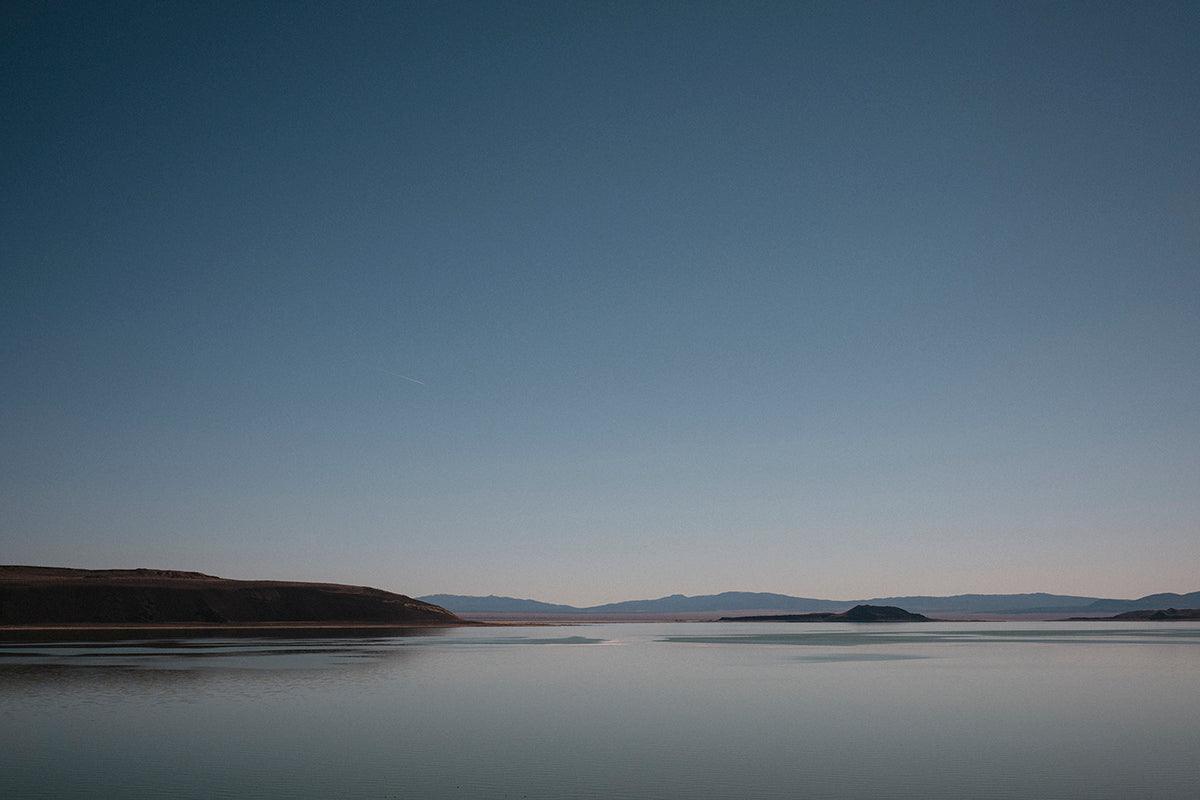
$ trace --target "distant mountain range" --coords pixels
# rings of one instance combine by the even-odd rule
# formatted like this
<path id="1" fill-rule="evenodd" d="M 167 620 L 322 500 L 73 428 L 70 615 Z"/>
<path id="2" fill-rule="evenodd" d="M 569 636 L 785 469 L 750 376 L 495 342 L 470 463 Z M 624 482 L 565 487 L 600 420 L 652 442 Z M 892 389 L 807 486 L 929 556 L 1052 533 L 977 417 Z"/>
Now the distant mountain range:
<path id="1" fill-rule="evenodd" d="M 1200 606 L 1200 591 L 1185 594 L 1161 593 L 1134 599 L 1118 599 L 1036 593 L 1018 594 L 967 594 L 947 596 L 916 596 L 837 600 L 798 597 L 781 594 L 756 592 L 727 592 L 711 595 L 688 596 L 676 594 L 654 599 L 633 600 L 583 607 L 502 596 L 472 596 L 436 594 L 418 598 L 460 614 L 600 615 L 619 616 L 713 613 L 745 611 L 766 612 L 842 612 L 861 604 L 895 606 L 916 612 L 998 615 L 1078 613 L 1098 615 L 1140 610 Z"/>

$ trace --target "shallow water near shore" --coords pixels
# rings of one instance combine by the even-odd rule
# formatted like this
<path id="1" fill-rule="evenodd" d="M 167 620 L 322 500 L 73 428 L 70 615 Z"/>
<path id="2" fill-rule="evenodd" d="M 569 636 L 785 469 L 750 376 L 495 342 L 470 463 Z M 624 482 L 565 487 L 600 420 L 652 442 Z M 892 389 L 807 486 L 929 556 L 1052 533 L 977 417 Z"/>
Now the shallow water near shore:
<path id="1" fill-rule="evenodd" d="M 1200 772 L 1195 754 L 1200 743 L 1200 625 L 1181 623 L 1037 623 L 905 624 L 664 623 L 412 630 L 398 634 L 162 638 L 96 643 L 73 641 L 0 644 L 0 796 L 7 798 L 389 798 L 656 798 L 1181 798 L 1195 798 Z"/>

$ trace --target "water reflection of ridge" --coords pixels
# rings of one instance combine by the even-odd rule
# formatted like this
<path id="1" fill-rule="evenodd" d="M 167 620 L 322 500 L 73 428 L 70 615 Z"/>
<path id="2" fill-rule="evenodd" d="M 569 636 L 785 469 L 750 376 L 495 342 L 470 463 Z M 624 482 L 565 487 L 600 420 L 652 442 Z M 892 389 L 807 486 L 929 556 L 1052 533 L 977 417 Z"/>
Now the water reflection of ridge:
<path id="1" fill-rule="evenodd" d="M 375 640 L 385 641 L 398 638 L 423 638 L 444 636 L 452 632 L 453 628 L 436 626 L 356 627 L 332 627 L 311 628 L 293 627 L 270 628 L 266 627 L 222 628 L 159 627 L 152 630 L 141 630 L 134 628 L 53 628 L 7 629 L 0 632 L 0 646 L 17 643 L 44 643 L 50 646 L 94 645 L 100 643 L 109 643 L 116 647 L 126 644 L 186 646 L 189 641 L 228 642 L 236 643 L 237 640 L 350 639 L 362 641 Z"/>
<path id="2" fill-rule="evenodd" d="M 388 664 L 432 646 L 449 644 L 482 647 L 521 645 L 566 645 L 599 644 L 605 640 L 579 636 L 545 637 L 504 636 L 463 638 L 409 635 L 398 637 L 344 637 L 322 640 L 313 638 L 233 641 L 227 639 L 147 640 L 88 643 L 23 643 L 0 645 L 0 683 L 18 665 L 31 668 L 106 669 L 173 672 L 226 670 L 240 673 L 269 671 L 324 670 Z"/>
<path id="3" fill-rule="evenodd" d="M 184 647 L 170 646 L 151 648 L 142 643 L 131 646 L 93 646 L 49 647 L 30 645 L 0 647 L 0 686 L 11 680 L 36 680 L 38 671 L 61 680 L 73 670 L 84 680 L 95 681 L 99 672 L 111 671 L 115 677 L 137 672 L 171 672 L 171 680 L 178 680 L 186 674 L 236 674 L 241 681 L 256 673 L 317 672 L 334 669 L 360 671 L 394 666 L 399 662 L 419 657 L 423 650 L 372 638 L 358 646 L 348 645 L 345 640 L 333 641 L 280 642 L 265 646 L 261 642 L 215 643 L 209 648 L 195 641 Z"/>

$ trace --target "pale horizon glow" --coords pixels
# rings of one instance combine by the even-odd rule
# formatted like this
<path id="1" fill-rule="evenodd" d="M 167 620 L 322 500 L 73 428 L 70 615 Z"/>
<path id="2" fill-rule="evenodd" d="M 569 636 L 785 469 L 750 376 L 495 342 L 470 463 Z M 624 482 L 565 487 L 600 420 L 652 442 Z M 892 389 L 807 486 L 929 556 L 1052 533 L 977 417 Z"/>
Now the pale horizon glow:
<path id="1" fill-rule="evenodd" d="M 0 562 L 97 568 L 151 566 L 246 578 L 341 581 L 403 592 L 507 595 L 580 605 L 668 595 L 758 590 L 821 598 L 1036 592 L 1115 597 L 1200 590 L 1200 5 L 1194 4 L 416 3 L 399 4 L 21 5 L 7 13 L 0 90 L 11 113 L 0 135 Z"/>

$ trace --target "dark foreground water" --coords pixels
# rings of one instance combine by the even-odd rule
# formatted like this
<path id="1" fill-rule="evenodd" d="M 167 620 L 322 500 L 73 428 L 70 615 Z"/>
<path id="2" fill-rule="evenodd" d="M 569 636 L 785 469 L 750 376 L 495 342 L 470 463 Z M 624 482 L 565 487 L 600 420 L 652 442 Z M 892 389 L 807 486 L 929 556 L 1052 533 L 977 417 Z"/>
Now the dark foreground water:
<path id="1" fill-rule="evenodd" d="M 120 643 L 0 645 L 0 798 L 29 798 L 350 798 L 436 800 L 443 798 L 955 798 L 1187 799 L 1200 797 L 1200 626 L 1175 623 L 998 623 L 899 625 L 688 624 L 684 623 L 449 630 L 387 637 L 158 640 Z"/>

